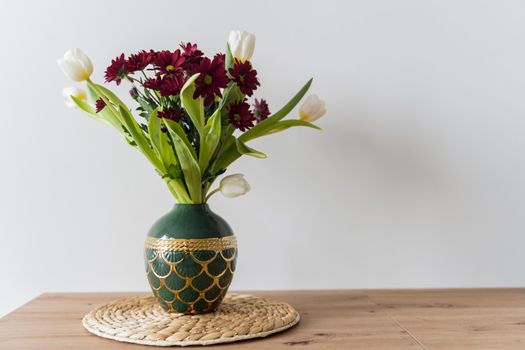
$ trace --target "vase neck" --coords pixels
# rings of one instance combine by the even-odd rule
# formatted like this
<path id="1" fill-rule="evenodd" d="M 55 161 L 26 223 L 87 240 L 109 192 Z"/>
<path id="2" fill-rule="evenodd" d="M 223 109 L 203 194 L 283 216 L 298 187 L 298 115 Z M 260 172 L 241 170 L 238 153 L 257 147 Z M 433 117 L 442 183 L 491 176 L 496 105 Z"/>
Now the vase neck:
<path id="1" fill-rule="evenodd" d="M 207 203 L 191 204 L 176 203 L 173 207 L 173 210 L 180 211 L 195 212 L 206 211 L 210 211 L 209 207 Z"/>

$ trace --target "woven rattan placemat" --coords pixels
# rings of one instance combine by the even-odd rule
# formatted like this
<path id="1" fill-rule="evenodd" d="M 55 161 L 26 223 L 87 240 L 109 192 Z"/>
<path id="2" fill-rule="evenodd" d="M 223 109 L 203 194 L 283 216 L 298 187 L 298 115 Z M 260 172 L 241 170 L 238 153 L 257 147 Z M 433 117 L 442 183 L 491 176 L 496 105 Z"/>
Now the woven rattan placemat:
<path id="1" fill-rule="evenodd" d="M 288 304 L 270 299 L 249 295 L 232 293 L 227 295 L 219 308 L 216 312 L 200 315 L 187 315 L 168 313 L 163 310 L 153 296 L 140 296 L 120 299 L 94 309 L 83 318 L 83 325 L 89 332 L 102 337 L 119 341 L 146 345 L 163 346 L 174 346 L 207 345 L 230 342 L 267 336 L 291 327 L 299 322 L 300 317 L 298 312 Z"/>

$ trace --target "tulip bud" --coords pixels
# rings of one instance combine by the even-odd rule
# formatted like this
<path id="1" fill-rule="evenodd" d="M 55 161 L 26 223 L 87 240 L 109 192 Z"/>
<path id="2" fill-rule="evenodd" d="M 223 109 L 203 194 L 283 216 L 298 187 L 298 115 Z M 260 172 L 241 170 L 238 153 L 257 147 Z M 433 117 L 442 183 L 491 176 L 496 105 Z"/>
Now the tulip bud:
<path id="1" fill-rule="evenodd" d="M 83 53 L 80 49 L 76 48 L 68 51 L 64 54 L 63 58 L 58 59 L 57 63 L 62 70 L 66 76 L 75 81 L 83 81 L 89 79 L 89 78 L 93 71 L 92 63 L 88 56 Z"/>
<path id="2" fill-rule="evenodd" d="M 255 35 L 244 31 L 231 31 L 229 37 L 228 43 L 230 47 L 233 57 L 244 63 L 245 61 L 250 60 L 253 54 L 255 45 Z"/>
<path id="3" fill-rule="evenodd" d="M 227 197 L 232 198 L 243 195 L 250 191 L 251 188 L 249 184 L 244 178 L 244 174 L 233 174 L 223 178 L 220 183 L 219 188 L 222 194 Z"/>
<path id="4" fill-rule="evenodd" d="M 86 93 L 84 90 L 74 87 L 67 87 L 63 89 L 62 93 L 66 100 L 65 102 L 66 106 L 70 108 L 74 108 L 78 106 L 76 104 L 71 97 L 73 96 L 77 99 L 82 101 L 86 101 L 87 97 Z"/>
<path id="5" fill-rule="evenodd" d="M 299 118 L 304 121 L 312 122 L 320 118 L 326 113 L 325 102 L 316 95 L 311 95 L 307 97 L 302 106 L 299 110 Z"/>
<path id="6" fill-rule="evenodd" d="M 135 100 L 139 97 L 139 93 L 137 88 L 135 87 L 133 87 L 133 88 L 129 90 L 129 93 L 131 97 Z"/>

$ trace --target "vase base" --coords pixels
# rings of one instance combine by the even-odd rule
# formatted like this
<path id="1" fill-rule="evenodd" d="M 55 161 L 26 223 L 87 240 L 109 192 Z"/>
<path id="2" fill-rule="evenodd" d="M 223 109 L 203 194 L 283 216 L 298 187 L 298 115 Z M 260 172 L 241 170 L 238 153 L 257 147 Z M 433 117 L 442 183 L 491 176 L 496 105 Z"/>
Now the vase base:
<path id="1" fill-rule="evenodd" d="M 300 318 L 299 313 L 289 304 L 265 298 L 242 294 L 229 293 L 215 312 L 201 315 L 190 316 L 165 312 L 153 296 L 140 296 L 120 299 L 101 306 L 93 310 L 83 318 L 83 325 L 90 332 L 98 336 L 123 342 L 157 346 L 177 346 L 218 344 L 263 337 L 288 329 L 298 323 Z"/>

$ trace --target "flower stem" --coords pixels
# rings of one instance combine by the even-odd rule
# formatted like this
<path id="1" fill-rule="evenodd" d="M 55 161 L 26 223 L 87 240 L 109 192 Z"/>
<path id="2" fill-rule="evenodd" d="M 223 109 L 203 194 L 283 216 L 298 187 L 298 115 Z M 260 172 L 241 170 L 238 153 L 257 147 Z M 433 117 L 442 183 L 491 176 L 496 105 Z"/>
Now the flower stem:
<path id="1" fill-rule="evenodd" d="M 204 202 L 207 202 L 208 200 L 211 196 L 221 190 L 219 189 L 221 188 L 217 188 L 215 189 L 209 193 L 208 194 L 205 199 Z"/>

